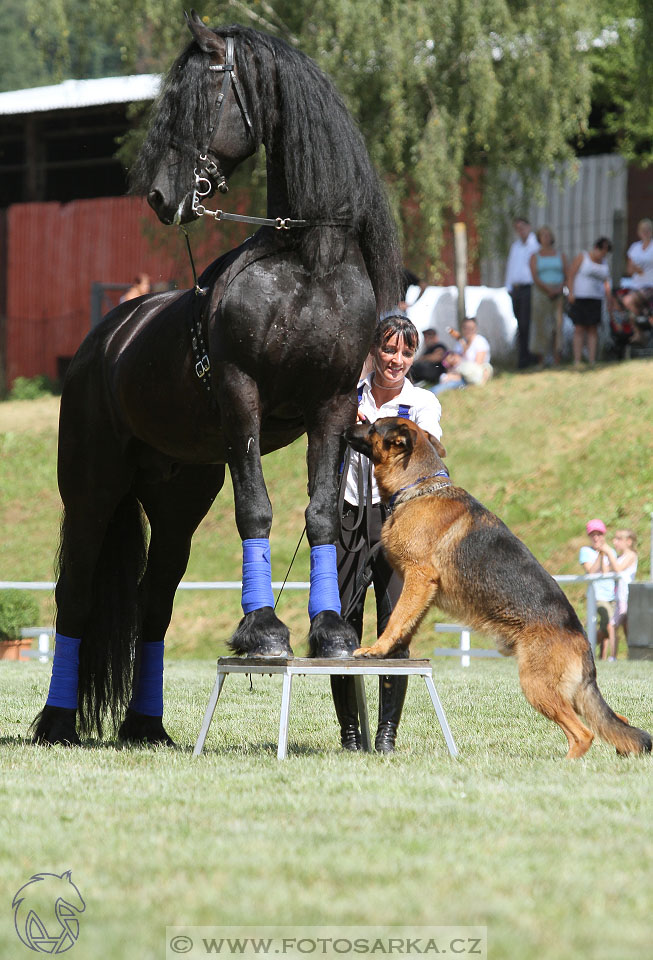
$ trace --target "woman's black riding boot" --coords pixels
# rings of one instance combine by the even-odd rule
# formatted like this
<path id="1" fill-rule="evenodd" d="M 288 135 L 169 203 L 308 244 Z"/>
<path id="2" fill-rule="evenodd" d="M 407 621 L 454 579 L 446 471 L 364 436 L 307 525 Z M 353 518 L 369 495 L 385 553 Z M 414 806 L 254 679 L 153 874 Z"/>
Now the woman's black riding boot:
<path id="1" fill-rule="evenodd" d="M 332 675 L 330 679 L 333 699 L 337 717 L 340 725 L 342 747 L 347 750 L 356 751 L 361 749 L 361 739 L 354 677 L 349 677 Z"/>
<path id="2" fill-rule="evenodd" d="M 408 684 L 408 676 L 394 675 L 379 678 L 379 721 L 375 741 L 375 748 L 377 752 L 388 754 L 394 752 L 398 726 L 400 721 Z"/>

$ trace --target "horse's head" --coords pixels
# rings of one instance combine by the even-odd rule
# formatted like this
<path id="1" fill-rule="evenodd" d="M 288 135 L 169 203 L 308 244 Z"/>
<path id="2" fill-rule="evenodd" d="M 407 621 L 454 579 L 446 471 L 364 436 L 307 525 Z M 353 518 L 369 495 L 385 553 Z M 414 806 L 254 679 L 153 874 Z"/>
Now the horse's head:
<path id="1" fill-rule="evenodd" d="M 198 216 L 193 207 L 207 199 L 217 189 L 227 192 L 227 179 L 240 163 L 255 152 L 259 143 L 251 121 L 245 91 L 238 77 L 233 37 L 220 35 L 207 27 L 193 9 L 185 18 L 194 40 L 173 65 L 155 110 L 151 125 L 132 174 L 132 189 L 144 193 L 161 221 L 166 224 L 188 222 Z"/>

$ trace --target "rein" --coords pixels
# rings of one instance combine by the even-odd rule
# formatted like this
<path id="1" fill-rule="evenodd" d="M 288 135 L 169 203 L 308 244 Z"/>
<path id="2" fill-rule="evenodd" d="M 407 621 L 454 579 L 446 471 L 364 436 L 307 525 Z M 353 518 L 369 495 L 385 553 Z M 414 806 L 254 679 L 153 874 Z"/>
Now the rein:
<path id="1" fill-rule="evenodd" d="M 447 470 L 443 470 L 431 475 L 421 477 L 412 483 L 405 486 L 396 491 L 390 498 L 388 504 L 388 508 L 391 512 L 395 507 L 415 498 L 432 494 L 436 492 L 440 489 L 452 486 Z M 440 477 L 445 477 L 446 480 L 419 489 L 405 497 L 400 496 L 405 492 L 428 480 L 434 480 Z"/>

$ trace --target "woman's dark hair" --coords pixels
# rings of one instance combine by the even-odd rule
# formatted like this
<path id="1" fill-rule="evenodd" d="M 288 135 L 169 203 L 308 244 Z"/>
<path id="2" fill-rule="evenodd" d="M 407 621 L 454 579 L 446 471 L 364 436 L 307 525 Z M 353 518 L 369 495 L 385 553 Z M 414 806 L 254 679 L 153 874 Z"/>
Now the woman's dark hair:
<path id="1" fill-rule="evenodd" d="M 608 252 L 612 251 L 612 243 L 610 239 L 603 236 L 598 238 L 594 246 L 599 249 Z"/>
<path id="2" fill-rule="evenodd" d="M 416 327 L 408 317 L 401 315 L 391 315 L 379 321 L 376 328 L 373 344 L 374 348 L 383 348 L 391 338 L 395 335 L 402 337 L 407 347 L 416 351 L 418 344 L 419 336 Z"/>

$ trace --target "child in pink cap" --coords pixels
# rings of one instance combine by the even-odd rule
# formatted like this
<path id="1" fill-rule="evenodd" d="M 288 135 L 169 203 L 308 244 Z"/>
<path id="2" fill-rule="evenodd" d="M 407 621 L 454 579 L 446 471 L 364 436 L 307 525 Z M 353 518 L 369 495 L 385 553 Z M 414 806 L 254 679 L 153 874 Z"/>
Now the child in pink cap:
<path id="1" fill-rule="evenodd" d="M 600 579 L 593 582 L 593 586 L 597 604 L 597 643 L 601 659 L 615 660 L 615 629 L 613 621 L 615 610 L 615 582 L 611 579 Z M 587 522 L 586 529 L 591 544 L 581 547 L 578 559 L 586 573 L 591 574 L 612 572 L 610 553 L 615 553 L 605 542 L 606 526 L 600 519 L 594 518 Z"/>

